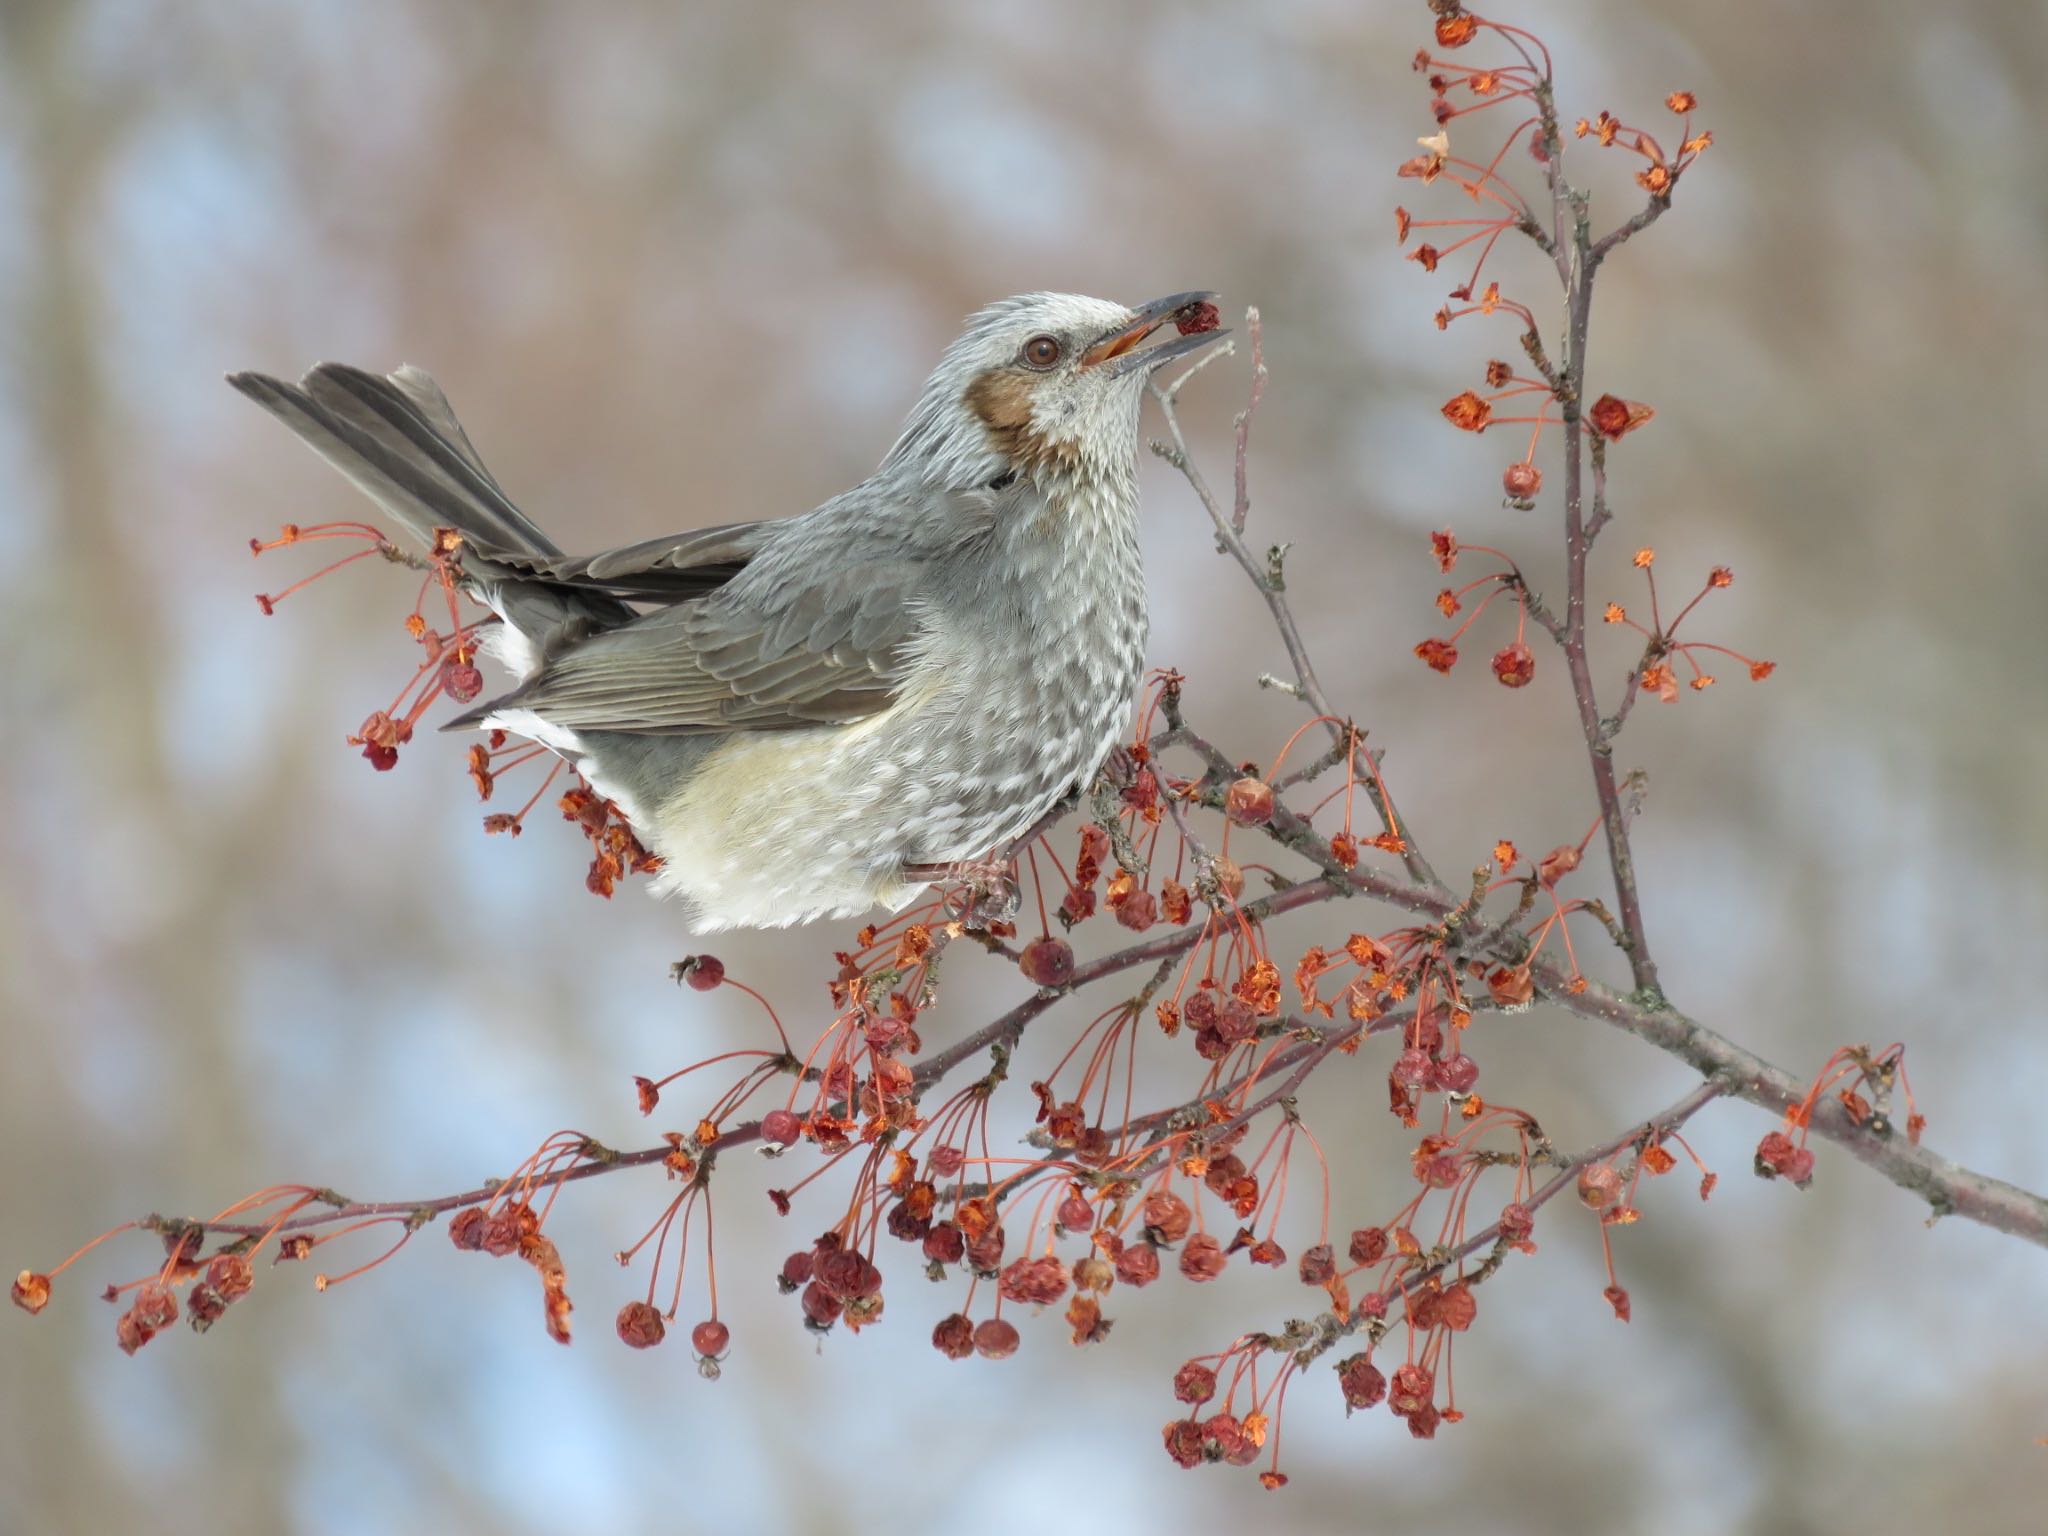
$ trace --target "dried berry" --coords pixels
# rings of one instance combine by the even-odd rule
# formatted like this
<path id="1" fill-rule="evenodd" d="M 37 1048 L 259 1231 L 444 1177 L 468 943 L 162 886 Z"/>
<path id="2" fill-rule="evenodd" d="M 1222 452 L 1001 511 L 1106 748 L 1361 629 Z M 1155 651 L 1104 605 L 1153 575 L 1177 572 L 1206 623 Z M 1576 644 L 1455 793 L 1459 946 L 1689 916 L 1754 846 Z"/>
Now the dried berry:
<path id="1" fill-rule="evenodd" d="M 1441 673 L 1448 673 L 1455 665 L 1459 658 L 1459 652 L 1453 644 L 1441 638 L 1431 637 L 1416 645 L 1413 653 L 1433 669 Z"/>
<path id="2" fill-rule="evenodd" d="M 476 699 L 483 689 L 483 679 L 479 670 L 469 663 L 451 658 L 441 669 L 440 682 L 443 689 L 456 701 L 466 703 Z"/>
<path id="3" fill-rule="evenodd" d="M 1655 414 L 1653 408 L 1644 403 L 1623 400 L 1610 393 L 1599 398 L 1587 413 L 1587 421 L 1602 435 L 1611 440 L 1618 439 L 1648 422 Z"/>
<path id="4" fill-rule="evenodd" d="M 1348 1250 L 1351 1260 L 1356 1264 L 1368 1265 L 1376 1263 L 1385 1256 L 1388 1246 L 1387 1233 L 1381 1227 L 1355 1230 L 1350 1237 Z"/>
<path id="5" fill-rule="evenodd" d="M 1126 1245 L 1115 1258 L 1114 1265 L 1118 1281 L 1134 1288 L 1141 1288 L 1157 1279 L 1161 1271 L 1158 1250 L 1150 1241 Z"/>
<path id="6" fill-rule="evenodd" d="M 1039 987 L 1054 988 L 1066 985 L 1072 978 L 1074 970 L 1074 956 L 1072 948 L 1065 940 L 1046 934 L 1026 944 L 1019 958 L 1019 967 L 1026 978 Z"/>
<path id="7" fill-rule="evenodd" d="M 1202 1425 L 1191 1418 L 1171 1422 L 1165 1426 L 1163 1435 L 1166 1452 L 1182 1468 L 1191 1468 L 1201 1464 L 1205 1458 L 1205 1436 Z"/>
<path id="8" fill-rule="evenodd" d="M 1259 826 L 1271 821 L 1275 808 L 1275 794 L 1270 785 L 1255 777 L 1247 775 L 1234 781 L 1225 795 L 1224 809 L 1227 818 L 1238 825 Z"/>
<path id="9" fill-rule="evenodd" d="M 1066 1292 L 1068 1281 L 1066 1267 L 1058 1258 L 1048 1255 L 1015 1261 L 1002 1271 L 999 1285 L 1000 1293 L 1005 1300 L 1021 1304 L 1046 1305 L 1058 1300 Z"/>
<path id="10" fill-rule="evenodd" d="M 974 1328 L 972 1338 L 974 1348 L 984 1359 L 1005 1359 L 1015 1354 L 1022 1341 L 1017 1329 L 1008 1320 L 992 1317 L 983 1321 Z"/>
<path id="11" fill-rule="evenodd" d="M 789 1147 L 801 1137 L 802 1121 L 794 1112 L 785 1108 L 777 1108 L 764 1113 L 761 1122 L 761 1135 L 764 1142 L 777 1147 Z"/>
<path id="12" fill-rule="evenodd" d="M 1467 390 L 1445 403 L 1441 410 L 1444 417 L 1461 430 L 1478 433 L 1484 430 L 1491 417 L 1491 405 L 1474 392 Z"/>
<path id="13" fill-rule="evenodd" d="M 721 961 L 712 955 L 687 956 L 673 968 L 676 979 L 686 982 L 691 988 L 701 991 L 713 990 L 721 984 L 725 975 L 725 967 Z"/>
<path id="14" fill-rule="evenodd" d="M 1492 658 L 1492 669 L 1498 681 L 1505 687 L 1522 688 L 1532 681 L 1535 669 L 1535 655 L 1527 643 L 1517 640 L 1499 650 Z"/>
<path id="15" fill-rule="evenodd" d="M 647 1301 L 633 1301 L 624 1305 L 617 1314 L 616 1327 L 619 1338 L 628 1346 L 637 1349 L 645 1349 L 661 1343 L 665 1336 L 665 1323 L 660 1311 Z"/>
<path id="16" fill-rule="evenodd" d="M 11 1287 L 11 1298 L 14 1304 L 33 1315 L 42 1311 L 48 1304 L 52 1290 L 52 1283 L 49 1277 L 38 1272 L 22 1270 Z"/>
<path id="17" fill-rule="evenodd" d="M 943 1319 L 935 1326 L 932 1337 L 933 1346 L 949 1360 L 960 1360 L 974 1353 L 974 1324 L 965 1314 L 955 1313 Z"/>
<path id="18" fill-rule="evenodd" d="M 1197 1361 L 1190 1361 L 1182 1366 L 1175 1374 L 1173 1382 L 1174 1395 L 1181 1401 L 1190 1404 L 1206 1402 L 1214 1396 L 1217 1384 L 1216 1374 L 1213 1369 Z"/>
<path id="19" fill-rule="evenodd" d="M 1198 1283 L 1210 1281 L 1222 1274 L 1227 1266 L 1227 1257 L 1217 1239 L 1207 1234 L 1197 1234 L 1189 1239 L 1181 1252 L 1179 1266 L 1183 1277 Z"/>
<path id="20" fill-rule="evenodd" d="M 1622 1181 L 1616 1169 L 1606 1163 L 1593 1163 L 1580 1169 L 1576 1184 L 1579 1199 L 1588 1209 L 1603 1210 L 1615 1205 L 1621 1197 Z"/>
<path id="21" fill-rule="evenodd" d="M 1311 1247 L 1304 1252 L 1299 1263 L 1299 1273 L 1302 1283 L 1313 1286 L 1326 1286 L 1335 1275 L 1336 1271 L 1333 1248 L 1324 1242 Z"/>
<path id="22" fill-rule="evenodd" d="M 1368 1409 L 1378 1404 L 1387 1394 L 1387 1380 L 1366 1354 L 1356 1354 L 1338 1363 L 1337 1369 L 1340 1387 L 1348 1410 Z"/>
<path id="23" fill-rule="evenodd" d="M 1218 307 L 1207 299 L 1195 301 L 1183 306 L 1175 312 L 1174 321 L 1177 331 L 1182 335 L 1203 334 L 1220 328 L 1220 316 Z"/>
<path id="24" fill-rule="evenodd" d="M 1469 1093 L 1479 1077 L 1479 1067 L 1474 1059 L 1459 1051 L 1438 1064 L 1436 1071 L 1436 1085 L 1444 1091 L 1456 1093 Z"/>
<path id="25" fill-rule="evenodd" d="M 1176 1243 L 1186 1236 L 1192 1224 L 1193 1212 L 1186 1202 L 1169 1190 L 1157 1190 L 1144 1200 L 1141 1213 L 1146 1234 L 1156 1243 Z"/>

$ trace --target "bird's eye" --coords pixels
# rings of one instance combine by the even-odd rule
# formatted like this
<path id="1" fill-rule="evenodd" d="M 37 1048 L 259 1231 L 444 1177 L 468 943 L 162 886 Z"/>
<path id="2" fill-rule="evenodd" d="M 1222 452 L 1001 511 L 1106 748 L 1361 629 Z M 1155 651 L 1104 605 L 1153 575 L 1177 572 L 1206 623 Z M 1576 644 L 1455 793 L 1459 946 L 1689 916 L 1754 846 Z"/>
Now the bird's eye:
<path id="1" fill-rule="evenodd" d="M 1062 356 L 1061 343 L 1052 335 L 1038 335 L 1026 342 L 1022 352 L 1023 361 L 1032 368 L 1047 369 L 1056 364 Z"/>

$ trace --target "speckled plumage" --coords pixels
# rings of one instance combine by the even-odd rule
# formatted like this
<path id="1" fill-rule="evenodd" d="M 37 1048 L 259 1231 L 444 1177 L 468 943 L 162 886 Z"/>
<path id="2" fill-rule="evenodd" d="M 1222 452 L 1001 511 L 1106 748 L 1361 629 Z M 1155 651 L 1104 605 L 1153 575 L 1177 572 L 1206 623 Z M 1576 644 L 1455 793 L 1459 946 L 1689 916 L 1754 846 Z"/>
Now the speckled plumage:
<path id="1" fill-rule="evenodd" d="M 1138 310 L 1082 296 L 1039 294 L 1003 301 L 975 315 L 927 383 L 899 439 L 873 477 L 810 512 L 788 519 L 687 534 L 582 559 L 562 557 L 491 481 L 431 379 L 409 368 L 385 378 L 323 364 L 296 387 L 250 373 L 233 377 L 419 535 L 448 524 L 464 531 L 472 589 L 506 619 L 497 651 L 521 684 L 458 723 L 509 729 L 557 750 L 618 805 L 664 865 L 656 889 L 686 898 L 701 929 L 777 925 L 907 903 L 927 869 L 997 853 L 1093 774 L 1119 738 L 1142 669 L 1147 623 L 1137 535 L 1137 420 L 1145 375 L 1209 335 L 1138 352 L 1135 343 L 1201 294 L 1178 295 Z M 1048 337 L 1059 347 L 1057 364 L 1037 366 Z"/>

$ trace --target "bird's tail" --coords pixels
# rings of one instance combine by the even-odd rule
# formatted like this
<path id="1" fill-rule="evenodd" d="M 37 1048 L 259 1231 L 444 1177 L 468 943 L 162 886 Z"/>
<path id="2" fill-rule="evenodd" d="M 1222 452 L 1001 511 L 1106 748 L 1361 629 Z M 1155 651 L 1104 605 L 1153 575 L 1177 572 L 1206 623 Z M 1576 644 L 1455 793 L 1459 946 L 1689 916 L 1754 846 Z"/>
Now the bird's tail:
<path id="1" fill-rule="evenodd" d="M 310 370 L 296 386 L 258 372 L 231 373 L 228 382 L 279 418 L 424 544 L 431 544 L 436 527 L 453 527 L 475 546 L 517 553 L 559 553 L 538 527 L 510 502 L 475 452 L 441 389 L 427 373 L 407 364 L 386 377 L 342 364 L 322 363 Z"/>
<path id="2" fill-rule="evenodd" d="M 478 596 L 545 653 L 562 626 L 603 627 L 623 621 L 631 612 L 607 596 L 569 591 L 525 578 L 491 559 L 492 551 L 515 556 L 554 556 L 561 552 L 506 496 L 473 448 L 446 397 L 429 374 L 408 364 L 385 376 L 341 364 L 319 363 L 295 385 L 255 371 L 230 374 L 227 382 L 275 415 L 382 508 L 424 547 L 432 547 L 436 528 L 454 528 L 464 539 L 463 572 Z"/>

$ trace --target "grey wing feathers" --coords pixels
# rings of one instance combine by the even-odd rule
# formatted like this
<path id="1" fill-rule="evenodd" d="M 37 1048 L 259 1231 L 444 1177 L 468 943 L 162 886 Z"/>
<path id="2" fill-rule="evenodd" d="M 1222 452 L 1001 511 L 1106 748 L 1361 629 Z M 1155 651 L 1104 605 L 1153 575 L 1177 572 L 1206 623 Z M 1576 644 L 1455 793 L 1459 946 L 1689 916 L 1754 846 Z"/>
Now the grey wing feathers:
<path id="1" fill-rule="evenodd" d="M 603 580 L 617 579 L 624 564 L 659 570 L 666 559 L 746 556 L 746 568 L 719 592 L 678 602 L 565 648 L 522 688 L 454 723 L 472 726 L 501 709 L 528 709 L 552 723 L 573 729 L 688 734 L 793 728 L 859 720 L 892 704 L 911 664 L 924 620 L 924 593 L 937 561 L 968 557 L 993 524 L 993 501 L 982 493 L 886 492 L 865 486 L 801 518 L 682 536 L 673 556 L 647 555 L 656 545 L 594 557 L 587 564 Z"/>
<path id="2" fill-rule="evenodd" d="M 881 711 L 892 702 L 917 625 L 913 591 L 916 569 L 904 566 L 894 571 L 858 570 L 859 591 L 847 591 L 847 582 L 823 581 L 778 612 L 764 612 L 713 597 L 680 603 L 567 647 L 530 684 L 450 725 L 474 725 L 498 710 L 518 707 L 568 729 L 684 734 L 790 728 L 856 720 Z"/>
<path id="3" fill-rule="evenodd" d="M 726 584 L 743 569 L 769 536 L 770 524 L 750 523 L 693 530 L 586 556 L 517 555 L 501 557 L 498 563 L 525 576 L 552 583 L 631 596 L 674 599 L 711 591 Z"/>

